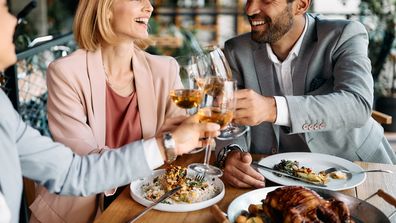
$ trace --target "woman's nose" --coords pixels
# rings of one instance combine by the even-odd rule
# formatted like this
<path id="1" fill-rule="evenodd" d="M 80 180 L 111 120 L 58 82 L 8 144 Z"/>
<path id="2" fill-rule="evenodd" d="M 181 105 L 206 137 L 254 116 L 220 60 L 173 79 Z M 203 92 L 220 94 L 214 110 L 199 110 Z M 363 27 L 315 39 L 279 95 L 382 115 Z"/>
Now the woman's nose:
<path id="1" fill-rule="evenodd" d="M 147 12 L 153 12 L 154 8 L 153 9 L 153 5 L 152 5 L 150 0 L 146 0 L 145 3 L 143 10 Z"/>

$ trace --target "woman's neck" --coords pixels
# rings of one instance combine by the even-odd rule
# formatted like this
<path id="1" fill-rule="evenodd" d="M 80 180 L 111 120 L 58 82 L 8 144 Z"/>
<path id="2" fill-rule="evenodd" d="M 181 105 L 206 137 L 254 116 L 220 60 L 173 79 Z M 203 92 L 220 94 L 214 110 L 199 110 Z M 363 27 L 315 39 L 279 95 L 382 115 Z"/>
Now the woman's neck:
<path id="1" fill-rule="evenodd" d="M 101 49 L 103 66 L 108 76 L 116 77 L 122 76 L 130 74 L 131 70 L 131 63 L 133 54 L 134 46 L 132 42 L 127 44 L 120 44 L 115 46 L 113 45 L 103 45 Z"/>
<path id="2" fill-rule="evenodd" d="M 132 61 L 134 46 L 133 44 L 119 44 L 121 45 L 113 46 L 108 45 L 106 46 L 102 46 L 101 50 L 102 54 L 102 59 L 103 67 L 106 77 L 107 84 L 117 93 L 122 96 L 127 96 L 135 91 L 134 86 L 134 75 L 132 67 Z"/>

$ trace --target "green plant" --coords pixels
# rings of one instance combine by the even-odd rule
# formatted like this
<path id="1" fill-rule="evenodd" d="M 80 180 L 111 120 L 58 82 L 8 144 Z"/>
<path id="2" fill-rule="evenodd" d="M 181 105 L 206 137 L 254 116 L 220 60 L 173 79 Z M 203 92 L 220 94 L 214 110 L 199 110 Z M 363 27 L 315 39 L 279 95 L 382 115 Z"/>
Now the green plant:
<path id="1" fill-rule="evenodd" d="M 372 65 L 372 73 L 375 83 L 376 96 L 390 96 L 396 93 L 396 87 L 394 83 L 396 79 L 396 73 L 394 70 L 395 60 L 392 56 L 392 52 L 395 48 L 396 18 L 396 0 L 361 0 L 360 8 L 361 12 L 361 21 L 365 24 L 369 34 L 369 55 Z"/>
<path id="2" fill-rule="evenodd" d="M 193 32 L 183 28 L 179 28 L 174 25 L 170 25 L 163 29 L 160 28 L 159 23 L 154 20 L 155 19 L 150 19 L 149 24 L 150 29 L 149 30 L 150 34 L 156 36 L 165 35 L 172 36 L 178 38 L 182 40 L 182 44 L 180 47 L 168 46 L 150 46 L 146 51 L 153 54 L 162 55 L 167 55 L 175 57 L 202 53 L 202 48 L 199 43 Z"/>

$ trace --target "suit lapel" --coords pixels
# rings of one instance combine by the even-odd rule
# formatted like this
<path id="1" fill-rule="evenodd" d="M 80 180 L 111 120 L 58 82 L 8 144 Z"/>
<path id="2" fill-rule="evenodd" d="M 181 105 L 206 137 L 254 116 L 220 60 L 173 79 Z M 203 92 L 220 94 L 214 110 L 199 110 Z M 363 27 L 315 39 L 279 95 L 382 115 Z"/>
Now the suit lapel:
<path id="1" fill-rule="evenodd" d="M 254 63 L 259 84 L 261 95 L 268 96 L 272 96 L 276 95 L 276 91 L 275 91 L 277 83 L 275 83 L 275 79 L 274 75 L 275 75 L 272 62 L 268 58 L 268 54 L 264 43 L 259 45 L 255 43 L 257 47 L 256 49 L 253 49 L 253 53 Z M 279 142 L 279 127 L 276 125 L 272 125 L 272 128 L 275 135 L 275 142 L 277 146 Z M 272 142 L 269 144 L 273 144 Z"/>
<path id="2" fill-rule="evenodd" d="M 269 67 L 272 68 L 273 66 L 271 62 L 268 58 L 267 51 L 264 44 L 263 44 L 258 47 L 258 48 L 253 50 L 253 56 L 255 68 L 260 89 L 262 95 L 267 96 L 271 96 L 275 94 L 275 90 L 274 75 L 273 69 L 268 69 Z"/>
<path id="3" fill-rule="evenodd" d="M 157 101 L 155 92 L 154 87 L 153 76 L 149 65 L 143 51 L 136 49 L 133 56 L 132 63 L 135 81 L 136 93 L 137 93 L 138 101 L 139 112 L 141 120 L 143 138 L 153 137 L 155 135 L 157 123 L 157 107 L 156 103 Z"/>
<path id="4" fill-rule="evenodd" d="M 308 25 L 302 44 L 299 55 L 296 59 L 295 64 L 295 68 L 292 79 L 293 83 L 293 95 L 303 95 L 305 92 L 306 86 L 306 81 L 309 63 L 314 52 L 317 40 L 315 21 L 311 16 L 306 16 L 306 19 L 308 19 Z"/>
<path id="5" fill-rule="evenodd" d="M 87 59 L 88 77 L 90 82 L 91 90 L 91 97 L 92 107 L 95 123 L 90 123 L 94 132 L 95 136 L 100 147 L 105 147 L 105 136 L 106 132 L 105 130 L 106 126 L 105 115 L 106 117 L 105 106 L 106 97 L 105 86 L 106 86 L 105 82 L 105 72 L 103 66 L 100 48 L 94 52 L 87 52 Z"/>

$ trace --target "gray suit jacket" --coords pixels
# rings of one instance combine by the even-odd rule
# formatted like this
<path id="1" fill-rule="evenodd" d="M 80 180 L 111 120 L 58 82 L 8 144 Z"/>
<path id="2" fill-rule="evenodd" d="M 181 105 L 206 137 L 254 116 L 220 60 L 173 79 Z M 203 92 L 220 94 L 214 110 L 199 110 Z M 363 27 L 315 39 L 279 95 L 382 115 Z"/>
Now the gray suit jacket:
<path id="1" fill-rule="evenodd" d="M 330 154 L 350 160 L 359 160 L 388 163 L 396 163 L 396 158 L 394 152 L 384 137 L 383 129 L 371 116 L 373 100 L 373 82 L 370 61 L 367 56 L 368 39 L 366 30 L 360 23 L 346 20 L 327 20 L 307 14 L 308 25 L 299 55 L 295 61 L 295 67 L 292 78 L 293 84 L 293 96 L 285 96 L 288 104 L 291 121 L 291 127 L 287 128 L 265 123 L 252 127 L 252 141 L 250 150 L 257 153 L 278 153 L 281 131 L 287 134 L 281 140 L 287 141 L 289 137 L 295 139 L 300 138 L 295 144 L 283 143 L 294 148 L 286 148 L 287 151 L 298 151 L 305 147 L 313 152 Z M 273 65 L 268 57 L 265 44 L 259 44 L 251 40 L 250 32 L 227 41 L 225 45 L 225 53 L 240 88 L 248 88 L 267 96 L 280 95 L 278 83 Z"/>
<path id="2" fill-rule="evenodd" d="M 5 196 L 6 201 L 12 213 L 12 222 L 18 222 L 22 188 L 22 175 L 35 181 L 44 186 L 51 192 L 66 195 L 77 195 L 82 196 L 97 193 L 122 185 L 126 185 L 134 179 L 152 174 L 151 171 L 144 158 L 143 145 L 141 141 L 126 145 L 123 148 L 104 152 L 102 155 L 94 154 L 82 157 L 75 154 L 68 148 L 61 144 L 55 143 L 49 138 L 41 136 L 39 132 L 30 127 L 23 122 L 18 114 L 13 108 L 10 102 L 4 93 L 0 88 L 0 189 Z"/>

